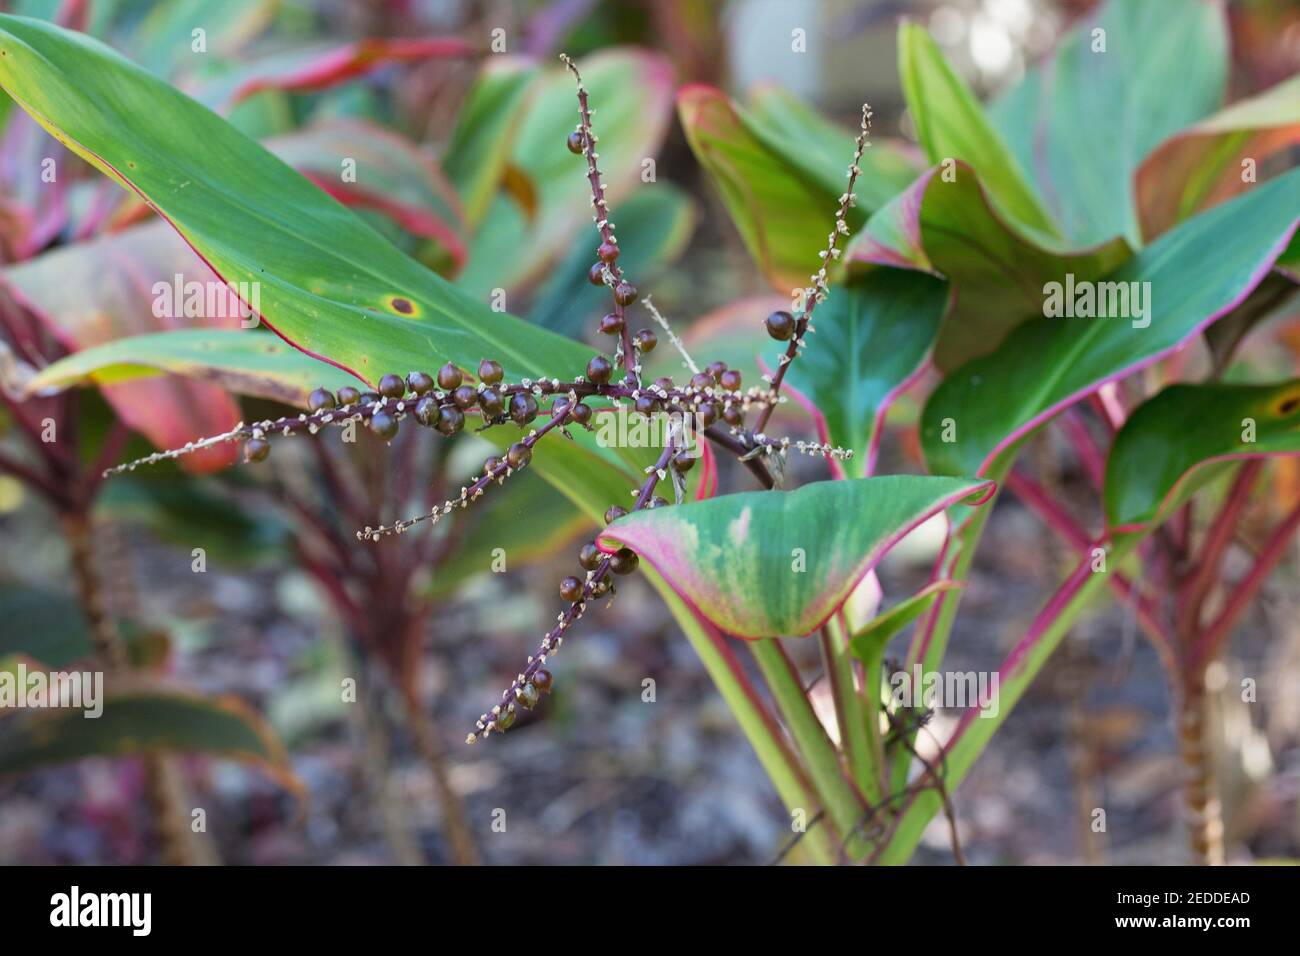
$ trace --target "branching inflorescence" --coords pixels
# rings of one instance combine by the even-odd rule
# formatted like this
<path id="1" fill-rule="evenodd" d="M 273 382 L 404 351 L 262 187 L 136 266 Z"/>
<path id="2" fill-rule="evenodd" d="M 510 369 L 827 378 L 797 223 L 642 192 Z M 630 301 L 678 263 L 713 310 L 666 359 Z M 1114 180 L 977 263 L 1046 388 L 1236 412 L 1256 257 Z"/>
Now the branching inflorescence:
<path id="1" fill-rule="evenodd" d="M 829 243 L 798 318 L 783 310 L 766 317 L 765 326 L 774 340 L 791 342 L 776 374 L 765 386 L 744 388 L 741 373 L 716 360 L 700 369 L 658 309 L 647 299 L 643 304 L 680 352 L 691 375 L 684 386 L 666 376 L 644 383 L 640 357 L 656 348 L 657 336 L 651 328 L 630 332 L 626 310 L 638 300 L 638 292 L 617 264 L 619 250 L 600 173 L 587 90 L 572 59 L 560 56 L 577 83 L 579 121 L 567 141 L 568 150 L 585 158 L 599 243 L 588 280 L 609 287 L 614 307 L 599 322 L 599 332 L 617 337 L 612 357 L 593 355 L 583 374 L 565 382 L 554 378 L 505 383 L 502 366 L 491 358 L 480 361 L 475 380 L 452 362 L 441 367 L 435 375 L 419 371 L 381 376 L 373 392 L 347 386 L 336 391 L 317 389 L 310 394 L 307 413 L 241 425 L 230 431 L 107 470 L 113 475 L 229 441 L 243 441 L 246 462 L 266 460 L 274 438 L 316 434 L 323 429 L 366 427 L 385 440 L 393 439 L 407 416 L 449 438 L 474 421 L 480 430 L 513 423 L 527 432 L 501 455 L 487 457 L 480 473 L 453 498 L 425 514 L 356 532 L 359 540 L 377 541 L 466 507 L 530 463 L 535 445 L 556 431 L 572 437 L 569 428 L 593 429 L 594 414 L 621 411 L 628 402 L 636 414 L 648 417 L 670 413 L 661 453 L 633 494 L 632 511 L 670 505 L 656 490 L 672 474 L 678 502 L 684 476 L 696 460 L 687 446 L 688 426 L 743 462 L 768 487 L 773 487 L 791 448 L 806 454 L 846 459 L 852 452 L 822 444 L 767 436 L 762 432 L 778 402 L 783 373 L 803 345 L 815 304 L 827 295 L 827 267 L 838 255 L 837 238 L 848 231 L 845 220 L 870 126 L 870 108 L 865 106 L 846 193 L 841 197 Z M 615 577 L 636 571 L 638 556 L 626 547 L 607 554 L 590 540 L 579 549 L 578 561 L 582 574 L 563 577 L 558 590 L 566 605 L 536 651 L 502 694 L 501 701 L 479 717 L 468 743 L 514 725 L 520 708 L 532 709 L 554 681 L 545 665 L 559 650 L 569 629 L 581 618 L 592 601 L 615 593 Z M 617 503 L 604 512 L 607 525 L 629 512 Z M 746 414 L 758 408 L 757 427 L 745 428 Z M 615 380 L 615 367 L 624 369 L 622 380 Z"/>

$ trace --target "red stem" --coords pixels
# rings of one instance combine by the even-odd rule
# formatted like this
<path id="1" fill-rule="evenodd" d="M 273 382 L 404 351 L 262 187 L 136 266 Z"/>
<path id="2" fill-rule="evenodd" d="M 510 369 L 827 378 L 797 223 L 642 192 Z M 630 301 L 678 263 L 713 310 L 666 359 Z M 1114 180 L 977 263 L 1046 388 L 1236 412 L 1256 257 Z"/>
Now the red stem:
<path id="1" fill-rule="evenodd" d="M 1270 536 L 1247 575 L 1233 589 L 1231 597 L 1218 617 L 1197 638 L 1190 656 L 1190 667 L 1194 672 L 1210 661 L 1220 648 L 1273 570 L 1285 554 L 1292 537 L 1300 526 L 1300 504 L 1297 504 Z"/>

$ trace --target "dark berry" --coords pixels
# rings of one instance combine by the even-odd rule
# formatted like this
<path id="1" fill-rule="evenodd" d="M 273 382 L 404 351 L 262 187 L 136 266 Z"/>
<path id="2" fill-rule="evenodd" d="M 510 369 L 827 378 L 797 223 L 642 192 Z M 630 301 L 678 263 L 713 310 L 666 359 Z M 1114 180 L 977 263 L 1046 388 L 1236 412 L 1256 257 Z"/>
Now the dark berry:
<path id="1" fill-rule="evenodd" d="M 522 426 L 528 424 L 536 418 L 538 413 L 538 407 L 537 403 L 531 394 L 524 392 L 517 392 L 512 395 L 509 405 L 509 414 L 512 420 Z"/>
<path id="2" fill-rule="evenodd" d="M 672 390 L 675 386 L 673 380 L 669 377 L 663 376 L 656 379 L 654 383 L 656 386 L 666 391 Z"/>
<path id="3" fill-rule="evenodd" d="M 620 518 L 628 513 L 626 509 L 617 505 L 612 505 L 606 511 L 604 517 L 605 523 L 609 524 Z"/>
<path id="4" fill-rule="evenodd" d="M 624 320 L 622 316 L 616 313 L 611 312 L 603 316 L 599 323 L 598 329 L 602 334 L 613 335 L 621 334 L 625 326 Z"/>
<path id="5" fill-rule="evenodd" d="M 716 380 L 720 377 L 727 367 L 725 363 L 720 361 L 715 361 L 706 366 L 706 372 Z"/>
<path id="6" fill-rule="evenodd" d="M 630 283 L 624 280 L 620 280 L 614 287 L 614 293 L 615 301 L 621 306 L 626 307 L 634 303 L 637 299 L 638 293 L 635 287 Z"/>
<path id="7" fill-rule="evenodd" d="M 473 386 L 463 385 L 455 389 L 452 395 L 452 400 L 456 407 L 462 410 L 468 409 L 474 406 L 478 400 L 478 394 Z"/>
<path id="8" fill-rule="evenodd" d="M 635 334 L 634 341 L 635 347 L 644 353 L 652 352 L 657 344 L 657 338 L 654 332 L 649 329 L 641 329 Z"/>
<path id="9" fill-rule="evenodd" d="M 336 404 L 336 400 L 334 394 L 327 389 L 321 388 L 317 388 L 310 393 L 308 402 L 309 408 L 312 412 L 335 408 Z"/>
<path id="10" fill-rule="evenodd" d="M 478 395 L 478 401 L 486 416 L 493 418 L 500 416 L 504 411 L 504 405 L 501 395 L 494 389 L 485 387 Z"/>
<path id="11" fill-rule="evenodd" d="M 440 407 L 436 428 L 443 435 L 450 436 L 460 431 L 464 427 L 465 417 L 460 409 L 450 405 Z"/>
<path id="12" fill-rule="evenodd" d="M 249 438 L 244 445 L 244 457 L 245 461 L 250 463 L 263 461 L 268 457 L 270 450 L 270 443 L 264 439 L 254 438 Z"/>
<path id="13" fill-rule="evenodd" d="M 510 468 L 517 470 L 522 468 L 528 464 L 531 458 L 531 450 L 528 445 L 518 442 L 511 445 L 507 452 L 506 459 Z"/>
<path id="14" fill-rule="evenodd" d="M 440 407 L 438 401 L 431 396 L 424 396 L 416 404 L 414 413 L 419 423 L 427 427 L 433 427 L 438 424 Z"/>
<path id="15" fill-rule="evenodd" d="M 478 369 L 478 377 L 481 382 L 488 385 L 496 384 L 503 380 L 504 373 L 502 367 L 498 362 L 490 359 L 485 359 L 480 362 Z"/>
<path id="16" fill-rule="evenodd" d="M 680 473 L 685 473 L 690 471 L 696 461 L 695 457 L 687 452 L 682 452 L 675 456 L 672 463 L 674 468 Z"/>
<path id="17" fill-rule="evenodd" d="M 659 400 L 650 394 L 640 394 L 635 401 L 635 412 L 649 417 L 659 410 Z"/>
<path id="18" fill-rule="evenodd" d="M 699 421 L 700 428 L 708 428 L 716 421 L 718 416 L 717 407 L 714 403 L 705 401 L 699 404 L 696 411 Z"/>
<path id="19" fill-rule="evenodd" d="M 576 154 L 582 154 L 585 142 L 585 137 L 581 131 L 575 130 L 568 135 L 566 145 L 570 152 Z"/>
<path id="20" fill-rule="evenodd" d="M 591 266 L 589 270 L 588 277 L 589 283 L 595 286 L 600 286 L 604 284 L 604 273 L 605 267 L 604 263 L 598 261 Z"/>
<path id="21" fill-rule="evenodd" d="M 563 600 L 570 602 L 576 602 L 581 598 L 584 590 L 584 583 L 579 578 L 572 576 L 567 576 L 561 580 L 559 587 L 559 593 Z"/>
<path id="22" fill-rule="evenodd" d="M 590 422 L 593 413 L 591 408 L 580 402 L 575 405 L 571 411 L 572 420 L 580 426 L 585 426 Z"/>
<path id="23" fill-rule="evenodd" d="M 485 475 L 494 473 L 501 465 L 502 459 L 496 456 L 490 456 L 484 461 L 483 471 Z"/>
<path id="24" fill-rule="evenodd" d="M 415 371 L 408 373 L 407 380 L 407 386 L 413 394 L 422 396 L 431 391 L 434 387 L 435 383 L 433 378 L 426 372 Z"/>
<path id="25" fill-rule="evenodd" d="M 358 401 L 365 404 L 370 404 L 378 401 L 380 398 L 379 394 L 373 391 L 365 391 L 360 393 Z"/>
<path id="26" fill-rule="evenodd" d="M 733 369 L 722 372 L 719 380 L 720 384 L 725 390 L 734 392 L 740 389 L 742 382 L 742 376 L 740 371 Z"/>
<path id="27" fill-rule="evenodd" d="M 454 363 L 449 362 L 439 369 L 437 376 L 437 383 L 439 388 L 445 391 L 452 391 L 461 385 L 463 378 L 461 371 Z"/>
<path id="28" fill-rule="evenodd" d="M 635 552 L 626 547 L 618 550 L 611 558 L 610 568 L 617 574 L 625 575 L 635 571 L 639 563 L 639 559 Z"/>
<path id="29" fill-rule="evenodd" d="M 774 311 L 765 320 L 765 326 L 769 336 L 776 340 L 783 341 L 789 340 L 793 334 L 795 327 L 795 320 L 791 313 L 784 311 Z"/>
<path id="30" fill-rule="evenodd" d="M 594 542 L 587 542 L 580 549 L 578 559 L 580 564 L 585 570 L 594 571 L 599 565 L 603 559 L 604 555 L 597 547 Z"/>
<path id="31" fill-rule="evenodd" d="M 620 250 L 616 243 L 610 242 L 602 242 L 598 248 L 597 253 L 600 260 L 607 264 L 611 264 L 617 260 Z"/>
<path id="32" fill-rule="evenodd" d="M 729 404 L 724 409 L 723 418 L 726 423 L 734 427 L 739 427 L 743 425 L 744 421 L 744 413 L 742 407 L 736 404 Z"/>
<path id="33" fill-rule="evenodd" d="M 550 671 L 543 668 L 538 670 L 533 677 L 533 683 L 540 692 L 548 693 L 552 690 L 553 684 L 553 676 Z"/>
<path id="34" fill-rule="evenodd" d="M 378 384 L 377 389 L 381 395 L 387 398 L 400 398 L 404 395 L 406 388 L 406 383 L 402 378 L 394 374 L 386 374 L 381 377 Z"/>
<path id="35" fill-rule="evenodd" d="M 354 387 L 346 386 L 339 389 L 337 395 L 339 406 L 345 406 L 354 404 L 360 400 L 361 396 L 361 392 Z"/>
<path id="36" fill-rule="evenodd" d="M 384 412 L 375 412 L 370 419 L 369 426 L 373 433 L 385 440 L 390 440 L 397 434 L 399 425 L 397 419 Z"/>
<path id="37" fill-rule="evenodd" d="M 660 496 L 655 496 L 649 503 L 648 507 L 652 509 L 668 506 L 669 502 L 666 499 Z"/>
<path id="38" fill-rule="evenodd" d="M 593 383 L 599 385 L 607 384 L 610 380 L 613 372 L 613 364 L 605 357 L 597 354 L 587 363 L 586 378 Z"/>

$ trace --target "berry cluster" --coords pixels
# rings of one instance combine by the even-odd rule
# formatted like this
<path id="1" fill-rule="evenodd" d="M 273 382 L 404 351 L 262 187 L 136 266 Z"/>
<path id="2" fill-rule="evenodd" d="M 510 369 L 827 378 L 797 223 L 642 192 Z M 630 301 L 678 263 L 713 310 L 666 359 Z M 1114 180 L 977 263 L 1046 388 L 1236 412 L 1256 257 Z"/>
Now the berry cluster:
<path id="1" fill-rule="evenodd" d="M 639 300 L 637 290 L 618 266 L 619 250 L 601 180 L 587 92 L 574 62 L 561 57 L 578 82 L 579 122 L 566 141 L 569 151 L 585 156 L 599 241 L 589 280 L 610 287 L 613 307 L 599 322 L 599 332 L 616 338 L 612 359 L 600 353 L 588 361 L 584 373 L 571 381 L 544 379 L 507 383 L 500 362 L 482 359 L 473 380 L 453 362 L 443 365 L 434 376 L 422 371 L 381 375 L 373 391 L 347 386 L 334 392 L 320 387 L 310 394 L 306 414 L 240 425 L 226 433 L 110 469 L 108 474 L 187 454 L 223 441 L 244 440 L 244 458 L 251 463 L 268 459 L 271 437 L 318 433 L 323 427 L 364 425 L 383 440 L 392 441 L 406 416 L 448 438 L 462 431 L 472 418 L 481 422 L 477 430 L 513 423 L 527 432 L 500 456 L 488 456 L 475 480 L 426 514 L 357 532 L 358 539 L 376 541 L 425 521 L 434 523 L 457 508 L 464 508 L 531 462 L 534 447 L 552 431 L 593 427 L 594 414 L 620 410 L 627 402 L 641 416 L 673 412 L 661 453 L 634 494 L 633 511 L 670 505 L 656 490 L 671 473 L 676 500 L 682 501 L 685 476 L 696 460 L 686 449 L 684 429 L 688 423 L 720 448 L 734 454 L 767 488 L 778 487 L 788 450 L 842 459 L 852 453 L 827 445 L 766 436 L 762 431 L 779 402 L 783 374 L 802 346 L 814 305 L 826 296 L 826 263 L 838 257 L 837 238 L 848 231 L 845 221 L 869 128 L 870 110 L 864 106 L 862 130 L 828 245 L 800 316 L 779 310 L 766 317 L 764 327 L 774 340 L 790 343 L 775 377 L 763 387 L 745 388 L 740 372 L 717 360 L 700 368 L 648 298 L 642 302 L 684 358 L 691 377 L 680 387 L 668 376 L 644 383 L 639 357 L 657 347 L 657 335 L 649 327 L 630 333 L 627 309 Z M 481 715 L 468 741 L 514 726 L 521 708 L 531 711 L 554 684 L 546 665 L 592 600 L 616 594 L 616 578 L 636 571 L 639 557 L 625 546 L 607 554 L 592 539 L 577 552 L 580 573 L 567 575 L 558 583 L 560 596 L 567 604 L 525 667 L 504 691 L 500 703 Z M 607 525 L 626 515 L 629 510 L 615 504 L 604 513 Z M 746 428 L 747 413 L 759 408 L 756 428 Z M 616 366 L 625 369 L 621 381 L 615 381 Z"/>

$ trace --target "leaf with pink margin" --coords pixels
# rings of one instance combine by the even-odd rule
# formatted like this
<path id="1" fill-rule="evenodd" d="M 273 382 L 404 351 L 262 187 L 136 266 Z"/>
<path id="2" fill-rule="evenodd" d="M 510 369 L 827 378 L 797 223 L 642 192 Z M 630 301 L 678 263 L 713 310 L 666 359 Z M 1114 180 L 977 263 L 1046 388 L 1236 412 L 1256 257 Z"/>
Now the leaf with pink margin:
<path id="1" fill-rule="evenodd" d="M 711 177 L 746 246 L 770 285 L 783 292 L 806 284 L 816 265 L 815 253 L 825 247 L 835 203 L 844 190 L 847 165 L 853 154 L 854 132 L 830 123 L 794 98 L 768 87 L 756 90 L 749 110 L 730 99 L 723 91 L 703 84 L 683 87 L 677 94 L 678 115 L 693 153 Z M 858 204 L 849 211 L 848 222 L 853 229 L 906 185 L 917 171 L 914 162 L 900 149 L 884 141 L 874 144 L 862 157 Z"/>
<path id="2" fill-rule="evenodd" d="M 939 333 L 934 352 L 935 364 L 946 372 L 995 348 L 1018 324 L 1043 314 L 1043 285 L 1072 273 L 1077 280 L 1096 280 L 1131 257 L 1129 244 L 1118 238 L 1093 248 L 1075 249 L 1022 228 L 997 211 L 979 174 L 963 161 L 948 166 L 938 165 L 922 174 L 912 186 L 874 215 L 848 248 L 848 261 L 923 271 L 947 279 L 953 286 L 953 305 Z"/>
<path id="3" fill-rule="evenodd" d="M 155 282 L 174 285 L 174 275 L 181 274 L 185 281 L 217 281 L 208 266 L 171 230 L 159 222 L 53 251 L 25 263 L 0 270 L 0 294 L 37 317 L 70 353 L 135 335 L 184 327 L 199 322 L 212 328 L 239 329 L 241 321 L 235 307 L 223 315 L 193 317 L 157 315 L 152 307 Z M 161 449 L 180 447 L 192 440 L 228 431 L 240 421 L 239 406 L 225 391 L 215 385 L 167 376 L 104 386 L 103 395 L 125 422 Z M 233 462 L 237 449 L 232 445 L 214 447 L 187 457 L 186 466 L 196 471 L 211 471 Z"/>
<path id="4" fill-rule="evenodd" d="M 656 569 L 695 612 L 730 634 L 747 639 L 804 635 L 816 630 L 843 605 L 860 581 L 896 542 L 932 515 L 960 503 L 980 504 L 992 494 L 994 483 L 972 479 L 897 475 L 854 480 L 817 482 L 792 491 L 768 491 L 734 494 L 699 502 L 634 512 L 609 525 L 600 535 L 599 546 L 609 552 L 626 545 Z"/>
<path id="5" fill-rule="evenodd" d="M 1002 216 L 1039 236 L 1057 236 L 1058 229 L 1044 205 L 1041 194 L 1035 190 L 967 83 L 954 71 L 929 33 L 921 26 L 903 20 L 898 31 L 899 74 L 904 96 L 922 147 L 930 163 L 942 164 L 954 161 L 969 164 L 983 176 L 990 196 Z"/>
<path id="6" fill-rule="evenodd" d="M 920 373 L 949 304 L 949 284 L 926 274 L 881 267 L 847 279 L 832 290 L 828 299 L 815 310 L 814 329 L 798 361 L 791 364 L 785 380 L 824 417 L 827 442 L 854 450 L 854 456 L 842 464 L 845 474 L 858 478 L 873 472 L 885 415 L 893 401 Z"/>
<path id="7" fill-rule="evenodd" d="M 921 440 L 932 473 L 984 474 L 996 458 L 1054 415 L 1106 384 L 1146 367 L 1177 350 L 1217 319 L 1235 309 L 1266 276 L 1295 233 L 1300 205 L 1300 168 L 1257 186 L 1249 193 L 1184 222 L 1148 246 L 1105 280 L 1146 292 L 1145 319 L 1042 317 L 1019 326 L 994 352 L 956 369 L 932 394 L 922 415 Z"/>
<path id="8" fill-rule="evenodd" d="M 328 47 L 310 48 L 276 56 L 246 68 L 228 98 L 233 105 L 263 90 L 306 92 L 323 90 L 367 74 L 392 63 L 416 63 L 438 58 L 470 58 L 476 51 L 473 45 L 458 37 L 370 38 Z"/>
<path id="9" fill-rule="evenodd" d="M 1254 164 L 1258 180 L 1266 179 L 1272 166 L 1288 166 L 1294 163 L 1286 154 L 1300 143 L 1300 76 L 1295 76 L 1253 97 L 1235 103 L 1215 115 L 1170 137 L 1145 159 L 1136 174 L 1136 201 L 1144 235 L 1149 239 L 1160 234 L 1178 222 L 1249 189 L 1253 183 L 1243 180 L 1243 161 L 1249 159 Z"/>
<path id="10" fill-rule="evenodd" d="M 1218 471 L 1210 465 L 1247 458 L 1300 454 L 1300 379 L 1273 385 L 1251 385 L 1212 383 L 1171 385 L 1135 409 L 1117 434 L 1108 458 L 1103 489 L 1103 502 L 1109 533 L 1146 531 L 1166 518 L 1172 510 Z"/>

